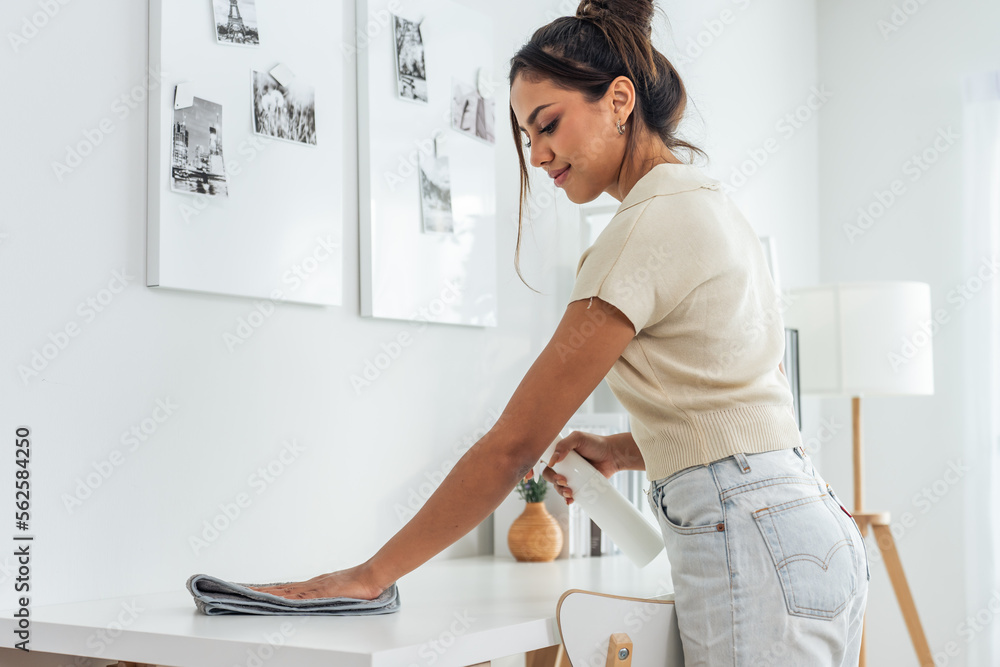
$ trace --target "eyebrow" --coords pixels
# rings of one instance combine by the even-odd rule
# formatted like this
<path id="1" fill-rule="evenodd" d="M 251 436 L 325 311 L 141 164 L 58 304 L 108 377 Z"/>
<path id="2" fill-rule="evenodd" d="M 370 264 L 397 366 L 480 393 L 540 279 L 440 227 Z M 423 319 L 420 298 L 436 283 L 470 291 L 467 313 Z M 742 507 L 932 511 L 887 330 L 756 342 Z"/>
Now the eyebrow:
<path id="1" fill-rule="evenodd" d="M 527 120 L 528 125 L 533 125 L 540 111 L 548 107 L 553 105 L 555 103 L 550 103 L 548 104 L 540 105 L 534 109 L 529 116 Z M 526 128 L 519 126 L 522 131 L 527 132 Z"/>

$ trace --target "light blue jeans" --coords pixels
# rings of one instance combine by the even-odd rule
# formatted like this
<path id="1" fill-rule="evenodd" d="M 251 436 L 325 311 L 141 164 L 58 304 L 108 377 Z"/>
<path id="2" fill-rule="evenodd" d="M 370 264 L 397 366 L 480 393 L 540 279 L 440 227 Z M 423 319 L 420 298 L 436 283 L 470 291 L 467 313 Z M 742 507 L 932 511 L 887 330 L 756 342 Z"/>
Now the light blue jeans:
<path id="1" fill-rule="evenodd" d="M 801 447 L 754 454 L 738 454 L 708 464 L 687 468 L 652 483 L 647 497 L 660 525 L 672 571 L 676 610 L 686 667 L 844 667 L 857 665 L 870 575 L 866 545 L 855 522 Z"/>

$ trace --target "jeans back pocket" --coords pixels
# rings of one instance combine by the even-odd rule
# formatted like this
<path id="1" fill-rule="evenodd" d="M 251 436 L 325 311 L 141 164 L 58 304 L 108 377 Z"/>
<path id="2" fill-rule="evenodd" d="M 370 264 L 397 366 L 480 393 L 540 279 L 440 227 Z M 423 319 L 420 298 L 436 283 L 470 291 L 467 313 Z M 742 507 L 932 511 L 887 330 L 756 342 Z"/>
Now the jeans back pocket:
<path id="1" fill-rule="evenodd" d="M 793 615 L 821 619 L 832 619 L 845 609 L 854 596 L 857 585 L 857 560 L 853 541 L 834 511 L 840 511 L 830 496 L 825 494 L 806 497 L 756 510 L 753 516 L 771 556 L 779 578 L 789 613 Z"/>

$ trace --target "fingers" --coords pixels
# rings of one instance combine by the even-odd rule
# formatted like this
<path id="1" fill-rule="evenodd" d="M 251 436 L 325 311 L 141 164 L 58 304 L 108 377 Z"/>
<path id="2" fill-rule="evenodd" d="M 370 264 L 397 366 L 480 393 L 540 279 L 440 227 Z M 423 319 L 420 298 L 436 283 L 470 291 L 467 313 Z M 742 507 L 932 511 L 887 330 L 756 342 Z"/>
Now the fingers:
<path id="1" fill-rule="evenodd" d="M 567 478 L 550 468 L 546 468 L 543 472 L 543 478 L 552 484 L 556 492 L 561 496 L 567 499 L 568 503 L 572 502 L 572 490 L 567 484 Z"/>
<path id="2" fill-rule="evenodd" d="M 567 482 L 566 477 L 558 473 L 553 469 L 547 466 L 543 471 L 542 476 L 544 480 L 558 487 L 563 486 L 564 488 Z"/>
<path id="3" fill-rule="evenodd" d="M 550 461 L 547 464 L 551 466 L 563 460 L 569 452 L 575 449 L 583 443 L 588 434 L 580 431 L 574 431 L 557 443 Z"/>
<path id="4" fill-rule="evenodd" d="M 556 447 L 550 460 L 545 463 L 550 468 L 564 459 L 568 451 L 572 450 L 573 446 L 565 446 L 561 444 Z"/>

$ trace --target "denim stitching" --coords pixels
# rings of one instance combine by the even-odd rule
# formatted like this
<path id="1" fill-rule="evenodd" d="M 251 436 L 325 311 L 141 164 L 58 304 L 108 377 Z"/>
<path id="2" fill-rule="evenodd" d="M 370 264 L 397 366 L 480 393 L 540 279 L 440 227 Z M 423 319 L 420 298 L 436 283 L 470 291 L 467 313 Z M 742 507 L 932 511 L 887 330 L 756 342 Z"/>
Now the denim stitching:
<path id="1" fill-rule="evenodd" d="M 733 585 L 733 574 L 730 547 L 730 542 L 729 531 L 726 529 L 724 537 L 726 552 L 726 560 L 730 593 L 731 619 L 732 636 L 731 638 L 734 661 L 734 666 L 738 664 L 737 656 L 736 627 L 736 610 L 735 595 Z M 709 471 L 713 481 L 719 494 L 719 502 L 722 513 L 722 522 L 725 527 L 727 520 L 726 504 L 722 498 L 722 492 L 716 469 L 714 465 L 709 465 Z"/>
<path id="2" fill-rule="evenodd" d="M 812 485 L 816 484 L 816 480 L 811 478 L 792 476 L 782 476 L 778 477 L 770 477 L 732 487 L 722 492 L 722 499 L 724 500 L 744 492 L 779 484 L 804 484 Z"/>
<path id="3" fill-rule="evenodd" d="M 666 478 L 654 482 L 657 494 L 654 499 L 655 506 L 653 509 L 655 513 L 659 512 L 663 516 L 664 522 L 674 533 L 681 535 L 692 535 L 717 532 L 725 532 L 725 507 L 722 507 L 723 521 L 699 526 L 678 526 L 671 521 L 663 508 L 663 498 L 666 485 L 674 479 L 681 476 L 679 473 L 693 472 L 701 468 L 708 468 L 718 491 L 720 486 L 714 472 L 715 463 L 704 466 L 693 466 L 678 472 Z M 721 524 L 723 529 L 718 529 Z"/>
<path id="4" fill-rule="evenodd" d="M 814 496 L 788 501 L 756 510 L 752 513 L 756 516 L 759 515 L 769 515 L 779 513 L 797 507 L 822 500 L 826 494 L 823 494 L 818 496 Z"/>
<path id="5" fill-rule="evenodd" d="M 849 598 L 836 608 L 831 610 L 807 607 L 797 601 L 795 594 L 795 589 L 790 580 L 788 590 L 784 591 L 784 579 L 781 579 L 783 590 L 786 594 L 795 610 L 793 614 L 823 618 L 832 618 L 838 615 L 853 598 L 857 589 L 856 584 L 852 590 Z M 779 571 L 788 564 L 800 560 L 809 560 L 814 561 L 819 560 L 810 554 L 792 554 L 782 559 L 776 567 Z M 846 546 L 853 548 L 853 544 L 847 539 L 837 542 L 827 553 L 827 562 L 841 547 Z M 775 529 L 774 535 L 782 549 L 782 554 L 786 553 L 784 547 L 781 543 L 780 533 Z M 773 513 L 764 514 L 774 527 L 773 516 L 781 511 Z M 828 566 L 821 564 L 824 570 L 828 570 Z M 804 556 L 808 558 L 799 558 Z M 806 612 L 815 612 L 810 614 Z"/>
<path id="6" fill-rule="evenodd" d="M 820 558 L 812 554 L 804 553 L 799 553 L 790 555 L 784 558 L 779 566 L 779 569 L 791 563 L 801 561 L 809 561 L 814 562 L 826 572 L 829 568 L 829 562 L 833 555 L 837 551 L 843 546 L 852 546 L 852 542 L 846 538 L 833 545 L 824 557 Z"/>
<path id="7" fill-rule="evenodd" d="M 774 523 L 773 516 L 782 512 L 820 501 L 824 501 L 830 495 L 825 493 L 823 495 L 808 499 L 802 499 L 788 502 L 757 510 L 752 513 L 755 519 L 766 517 L 771 523 L 772 531 L 784 557 L 780 562 L 775 562 L 772 552 L 772 560 L 779 571 L 786 565 L 797 560 L 818 560 L 811 554 L 792 554 L 784 556 L 786 550 L 781 540 L 781 536 Z M 837 616 L 855 597 L 857 590 L 857 580 L 847 599 L 833 611 L 807 607 L 802 605 L 796 601 L 794 588 L 789 579 L 787 591 L 785 587 L 785 579 L 779 575 L 783 591 L 795 610 L 789 612 L 796 615 L 826 619 L 831 619 Z M 852 540 L 845 534 L 846 539 L 839 541 L 833 545 L 827 554 L 827 561 L 843 546 L 849 547 L 856 554 Z M 843 534 L 843 528 L 840 524 L 839 518 L 827 502 L 823 502 L 823 506 L 829 511 Z M 767 541 L 767 536 L 763 534 L 763 530 L 758 519 L 758 527 Z M 828 569 L 827 564 L 820 564 L 824 571 Z M 806 612 L 816 612 L 811 614 Z"/>

